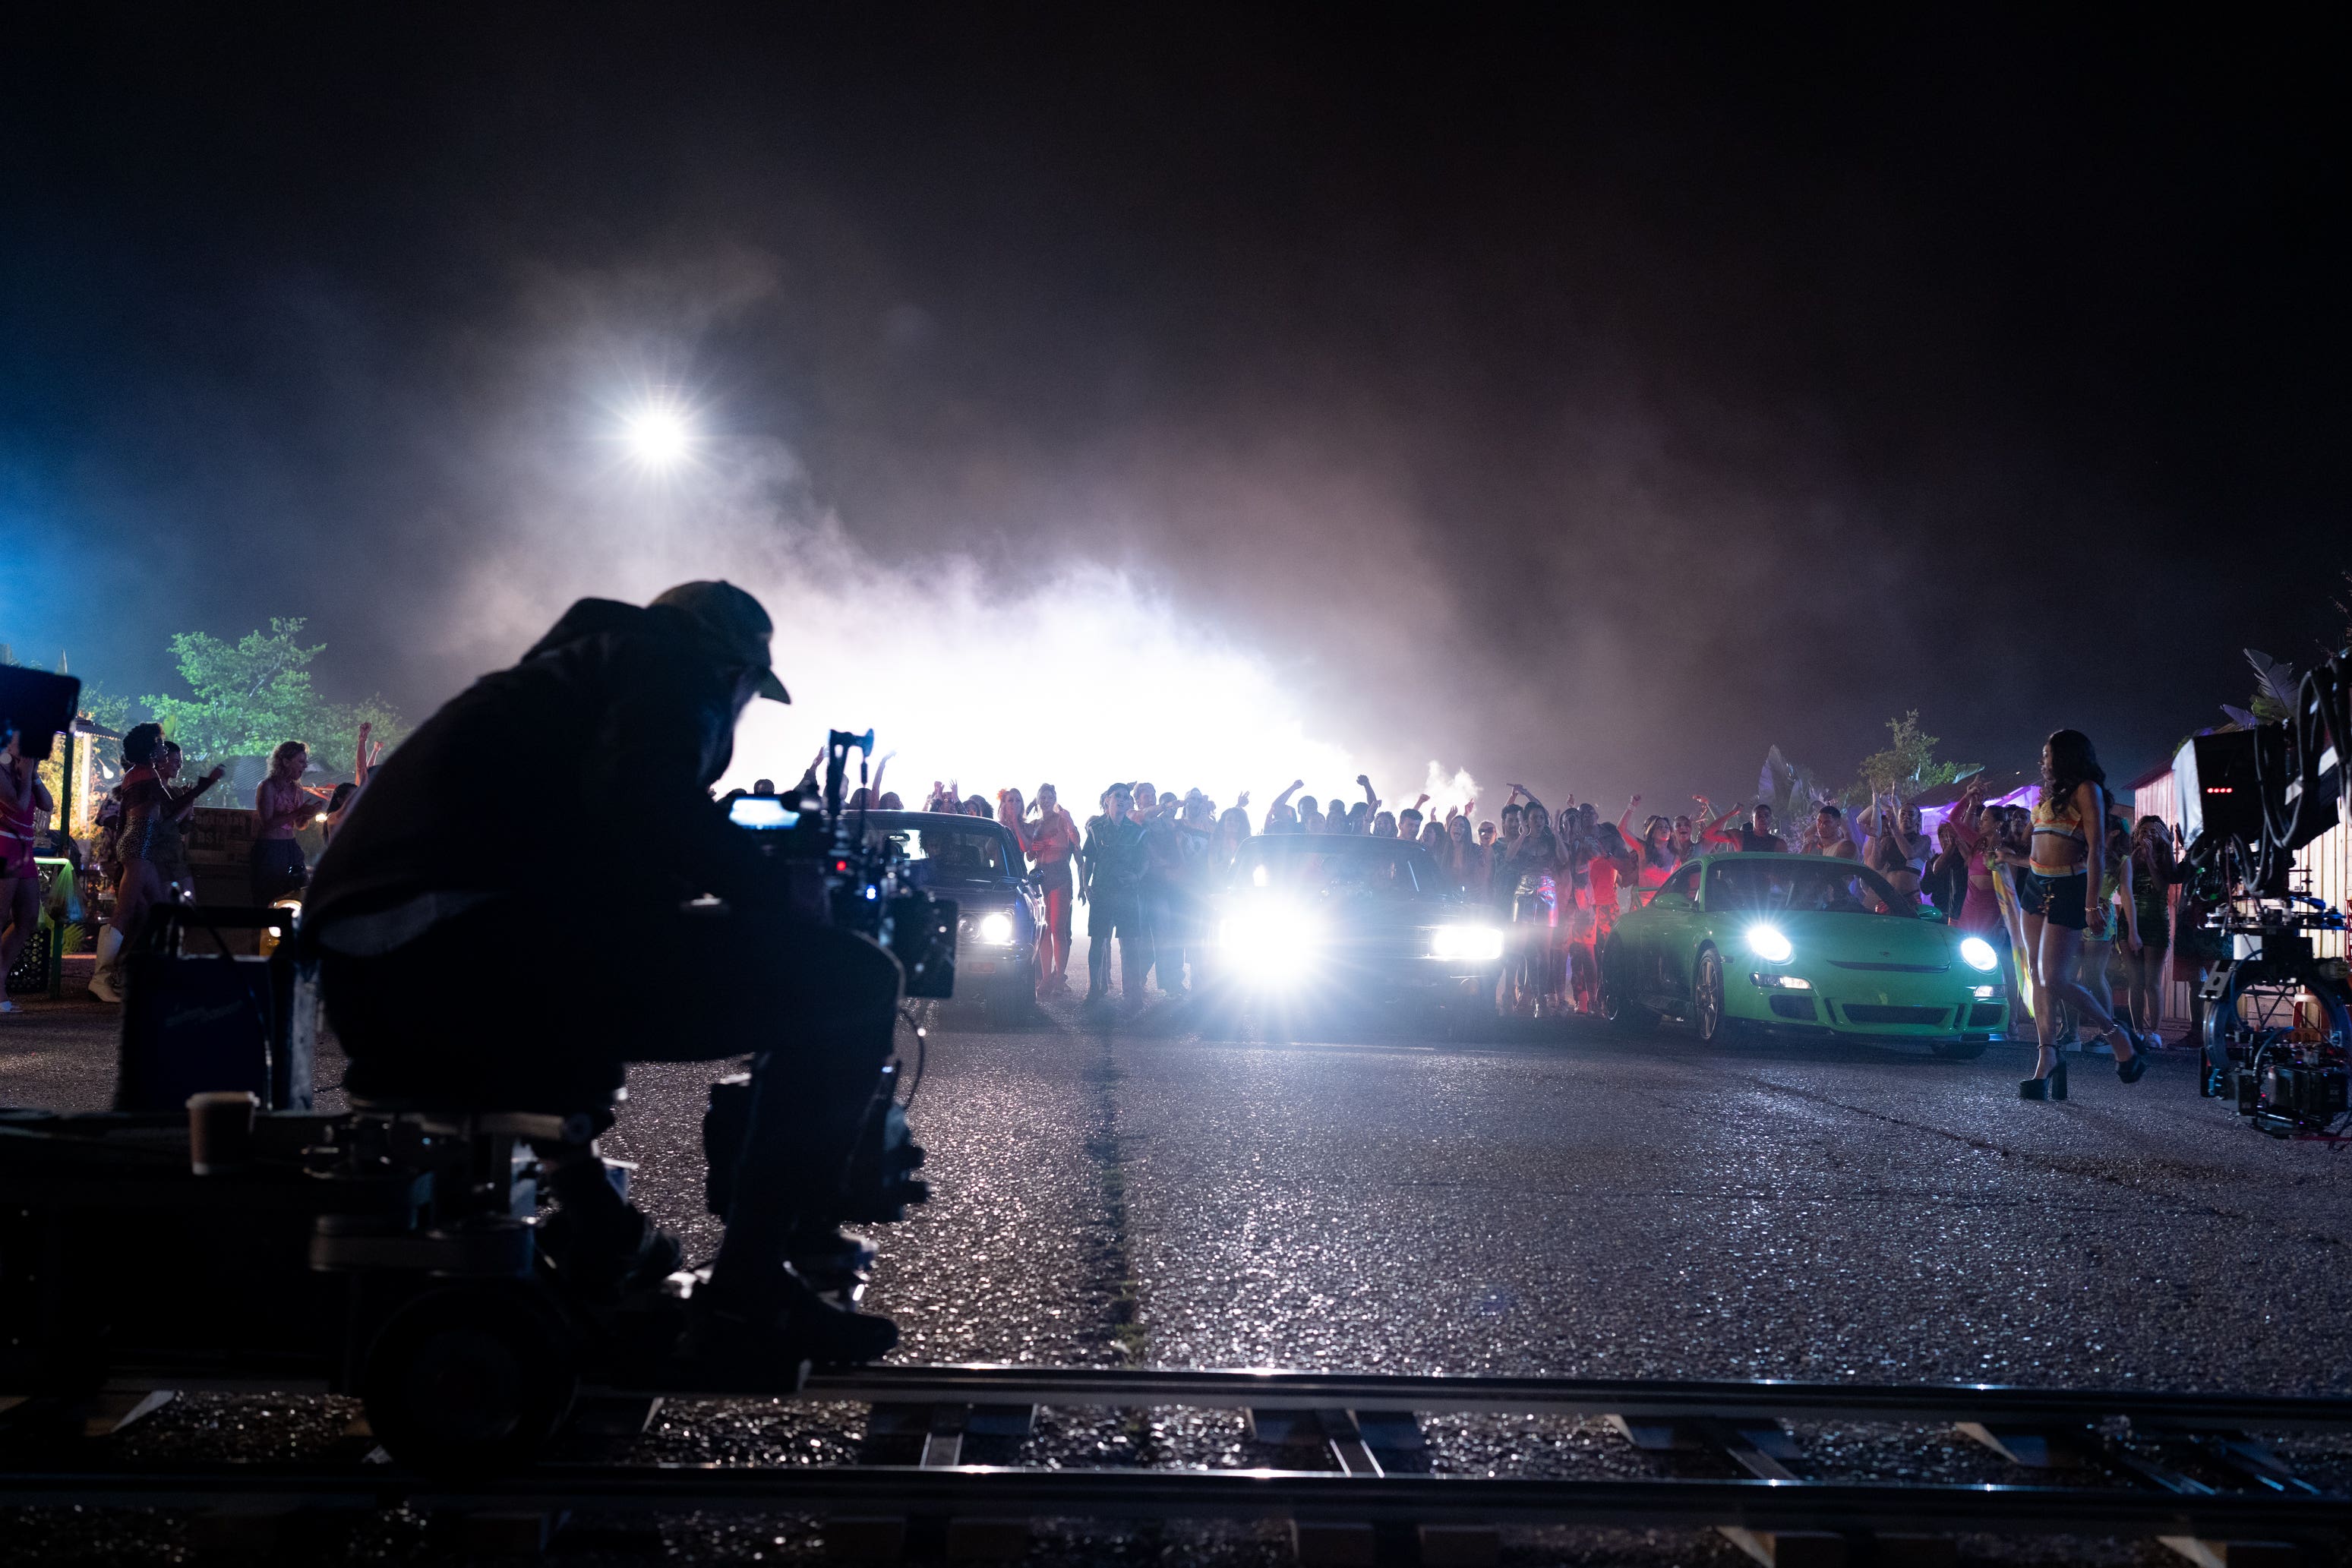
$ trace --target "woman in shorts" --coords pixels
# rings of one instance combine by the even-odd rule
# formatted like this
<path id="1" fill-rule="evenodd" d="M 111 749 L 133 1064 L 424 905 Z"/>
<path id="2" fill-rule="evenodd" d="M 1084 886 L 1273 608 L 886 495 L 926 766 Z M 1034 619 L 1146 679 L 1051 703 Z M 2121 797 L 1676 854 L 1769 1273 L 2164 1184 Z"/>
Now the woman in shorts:
<path id="1" fill-rule="evenodd" d="M 2129 852 L 2132 898 L 2137 942 L 2126 957 L 2127 1009 L 2143 1046 L 2159 1046 L 2164 978 L 2172 942 L 2170 889 L 2182 879 L 2172 852 L 2169 831 L 2161 818 L 2148 815 L 2140 817 L 2132 834 Z"/>
<path id="2" fill-rule="evenodd" d="M 2090 1032 L 2108 1039 L 2122 1082 L 2136 1083 L 2146 1072 L 2147 1058 L 2136 1050 L 2131 1036 L 2076 977 L 2086 930 L 2105 926 L 2107 893 L 2103 863 L 2107 791 L 2090 738 L 2080 731 L 2063 729 L 2052 734 L 2043 747 L 2041 799 L 2033 810 L 2026 873 L 2020 880 L 2019 899 L 2027 946 L 2032 956 L 2039 1049 L 2035 1074 L 2020 1084 L 2021 1097 L 2037 1100 L 2065 1095 L 2064 1069 L 2053 1042 L 2055 1006 L 2071 1005 Z"/>

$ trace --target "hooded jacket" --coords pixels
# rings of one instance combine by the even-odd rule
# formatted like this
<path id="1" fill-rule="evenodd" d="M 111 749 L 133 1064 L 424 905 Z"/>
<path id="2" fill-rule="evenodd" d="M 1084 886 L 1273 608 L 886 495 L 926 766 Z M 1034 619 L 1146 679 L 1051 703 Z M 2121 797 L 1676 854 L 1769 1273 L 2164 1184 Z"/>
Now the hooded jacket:
<path id="1" fill-rule="evenodd" d="M 435 713 L 373 772 L 316 869 L 306 903 L 306 925 L 333 946 L 335 924 L 409 905 L 425 909 L 418 919 L 396 922 L 395 944 L 433 922 L 436 894 L 444 910 L 528 892 L 534 904 L 560 915 L 624 904 L 741 892 L 752 856 L 709 793 L 730 760 L 738 707 L 730 662 L 682 611 L 583 598 L 510 668 L 485 675 Z"/>

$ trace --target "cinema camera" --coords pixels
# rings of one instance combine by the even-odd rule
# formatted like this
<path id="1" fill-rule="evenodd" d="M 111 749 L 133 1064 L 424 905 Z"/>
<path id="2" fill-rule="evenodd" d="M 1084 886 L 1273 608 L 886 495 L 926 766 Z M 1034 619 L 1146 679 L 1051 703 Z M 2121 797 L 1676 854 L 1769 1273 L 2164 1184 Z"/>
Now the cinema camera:
<path id="1" fill-rule="evenodd" d="M 2347 1113 L 2347 1049 L 2352 1049 L 2352 991 L 2345 956 L 2322 956 L 2321 945 L 2343 946 L 2345 915 L 2295 884 L 2294 853 L 2352 814 L 2352 653 L 2338 653 L 2304 677 L 2294 709 L 2284 722 L 2192 738 L 2174 762 L 2188 851 L 2190 905 L 2212 911 L 2205 923 L 2221 953 L 2202 985 L 2201 1092 L 2230 1101 L 2262 1131 L 2280 1138 L 2336 1138 Z"/>
<path id="2" fill-rule="evenodd" d="M 325 1115 L 274 1097 L 266 1075 L 258 1091 L 193 1094 L 186 1103 L 86 1114 L 0 1110 L 0 1391 L 70 1418 L 77 1404 L 108 1386 L 234 1387 L 359 1396 L 377 1439 L 400 1462 L 446 1472 L 481 1472 L 528 1462 L 563 1425 L 581 1389 L 646 1395 L 791 1393 L 807 1366 L 713 1366 L 686 1350 L 687 1302 L 705 1275 L 682 1271 L 658 1291 L 632 1293 L 568 1282 L 541 1246 L 537 1144 L 587 1141 L 597 1118 L 528 1106 L 355 1102 L 349 1113 Z M 847 751 L 870 753 L 871 736 L 834 735 L 823 789 L 736 801 L 729 813 L 774 865 L 777 896 L 822 905 L 897 954 L 914 996 L 945 996 L 953 989 L 955 908 L 911 885 L 904 862 L 869 839 L 841 797 Z M 840 1224 L 895 1220 L 926 1197 L 892 1065 L 884 1071 L 836 1190 L 795 1204 Z M 827 1228 L 792 1260 L 814 1289 L 845 1306 L 861 1297 L 872 1249 Z M 723 1212 L 749 1091 L 737 1078 L 715 1084 L 705 1129 L 713 1212 Z M 29 735 L 54 717 L 53 706 L 16 706 Z M 626 1167 L 608 1162 L 608 1176 L 625 1190 Z"/>

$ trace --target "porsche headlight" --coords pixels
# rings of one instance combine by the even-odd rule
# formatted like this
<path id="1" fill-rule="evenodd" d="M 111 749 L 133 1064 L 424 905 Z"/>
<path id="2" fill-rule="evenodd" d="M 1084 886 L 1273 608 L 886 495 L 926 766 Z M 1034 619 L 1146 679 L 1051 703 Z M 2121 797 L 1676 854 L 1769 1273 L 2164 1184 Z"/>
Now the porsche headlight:
<path id="1" fill-rule="evenodd" d="M 1432 935 L 1431 954 L 1439 959 L 1483 962 L 1499 959 L 1504 950 L 1504 935 L 1498 928 L 1482 925 L 1456 925 L 1438 927 Z"/>
<path id="2" fill-rule="evenodd" d="M 1769 963 L 1785 963 L 1792 957 L 1793 948 L 1788 938 L 1776 927 L 1764 923 L 1748 927 L 1745 935 L 1748 945 L 1756 956 Z"/>
<path id="3" fill-rule="evenodd" d="M 1983 938 L 1972 936 L 1963 939 L 1958 946 L 1959 956 L 1969 967 L 1979 971 L 1989 972 L 1996 968 L 1998 958 L 1995 949 Z"/>
<path id="4" fill-rule="evenodd" d="M 1001 910 L 984 915 L 973 925 L 972 933 L 975 940 L 983 945 L 997 946 L 1010 946 L 1014 940 L 1015 925 L 1010 915 Z"/>

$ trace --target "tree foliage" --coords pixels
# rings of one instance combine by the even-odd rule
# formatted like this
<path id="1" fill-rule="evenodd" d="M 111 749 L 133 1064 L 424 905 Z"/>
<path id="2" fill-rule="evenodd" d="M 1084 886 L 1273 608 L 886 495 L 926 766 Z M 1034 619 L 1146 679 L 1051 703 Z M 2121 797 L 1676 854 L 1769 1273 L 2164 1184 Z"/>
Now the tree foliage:
<path id="1" fill-rule="evenodd" d="M 1857 806 L 1881 795 L 1891 793 L 1907 800 L 1937 788 L 1962 780 L 1983 769 L 1981 763 L 1958 763 L 1938 760 L 1933 753 L 1939 737 L 1922 732 L 1916 710 L 1911 710 L 1900 718 L 1886 721 L 1891 738 L 1887 747 L 1864 758 L 1860 764 L 1860 779 L 1849 796 L 1860 796 Z"/>
<path id="2" fill-rule="evenodd" d="M 170 649 L 192 697 L 148 695 L 143 705 L 193 760 L 206 762 L 267 755 L 284 740 L 307 741 L 317 763 L 331 772 L 348 768 L 361 722 L 372 722 L 375 738 L 389 747 L 399 741 L 408 727 L 381 696 L 351 705 L 328 704 L 312 689 L 310 664 L 326 645 L 303 643 L 304 618 L 273 618 L 268 632 L 253 631 L 233 643 L 202 632 L 179 632 L 171 639 Z"/>

